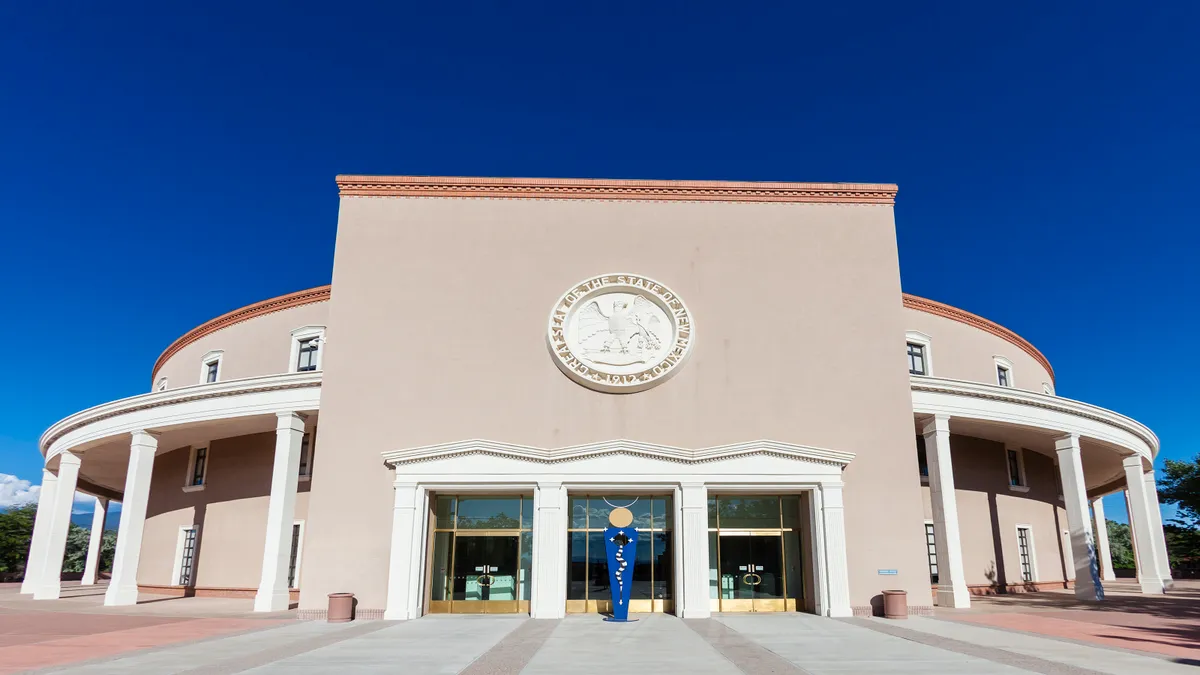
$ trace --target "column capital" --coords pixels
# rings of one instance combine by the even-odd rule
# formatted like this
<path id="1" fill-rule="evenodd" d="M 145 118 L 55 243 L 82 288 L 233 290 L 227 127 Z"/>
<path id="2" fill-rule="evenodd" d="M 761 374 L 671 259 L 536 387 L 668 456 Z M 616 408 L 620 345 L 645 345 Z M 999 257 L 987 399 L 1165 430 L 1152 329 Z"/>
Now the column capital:
<path id="1" fill-rule="evenodd" d="M 64 451 L 59 454 L 60 462 L 60 468 L 64 465 L 70 465 L 79 466 L 82 460 L 81 456 L 71 451 Z"/>
<path id="2" fill-rule="evenodd" d="M 1136 467 L 1140 470 L 1142 469 L 1142 457 L 1139 455 L 1130 455 L 1124 457 L 1122 460 L 1122 464 L 1126 469 Z"/>
<path id="3" fill-rule="evenodd" d="M 538 489 L 543 490 L 557 490 L 562 488 L 563 484 L 562 480 L 556 481 L 547 481 L 539 480 L 536 484 Z"/>
<path id="4" fill-rule="evenodd" d="M 303 430 L 308 416 L 301 413 L 293 411 L 281 411 L 276 412 L 277 420 L 277 429 L 284 429 Z"/>
<path id="5" fill-rule="evenodd" d="M 944 414 L 935 414 L 928 419 L 924 425 L 922 431 L 922 436 L 928 436 L 935 433 L 949 433 L 950 415 Z"/>
<path id="6" fill-rule="evenodd" d="M 138 429 L 130 432 L 131 438 L 131 445 L 136 445 L 157 447 L 158 442 L 158 438 L 161 434 L 157 432 L 148 431 L 143 429 Z"/>
<path id="7" fill-rule="evenodd" d="M 1060 436 L 1055 439 L 1055 448 L 1059 451 L 1073 449 L 1071 448 L 1078 449 L 1080 446 L 1080 436 L 1076 433 L 1067 433 Z"/>

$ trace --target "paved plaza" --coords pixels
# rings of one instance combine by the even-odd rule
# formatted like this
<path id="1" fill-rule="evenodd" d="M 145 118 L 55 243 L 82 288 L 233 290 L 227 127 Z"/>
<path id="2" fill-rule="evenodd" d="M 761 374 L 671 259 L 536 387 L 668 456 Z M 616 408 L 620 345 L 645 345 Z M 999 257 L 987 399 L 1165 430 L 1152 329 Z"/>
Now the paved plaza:
<path id="1" fill-rule="evenodd" d="M 113 609 L 100 606 L 101 588 L 71 587 L 59 602 L 35 602 L 16 594 L 15 586 L 0 588 L 0 673 L 43 672 L 110 674 L 322 673 L 489 674 L 609 674 L 617 669 L 641 672 L 712 674 L 982 673 L 1111 674 L 1199 673 L 1200 647 L 1195 631 L 1198 587 L 1182 581 L 1171 597 L 1147 598 L 1124 595 L 1118 585 L 1105 608 L 1077 606 L 1070 593 L 1044 593 L 978 600 L 974 609 L 895 621 L 873 618 L 834 620 L 802 614 L 722 614 L 708 620 L 682 620 L 670 615 L 640 615 L 635 623 L 613 624 L 592 615 L 571 615 L 562 620 L 533 620 L 523 616 L 437 615 L 406 622 L 362 621 L 340 624 L 297 621 L 288 613 L 253 615 L 246 600 L 147 596 L 135 607 Z"/>

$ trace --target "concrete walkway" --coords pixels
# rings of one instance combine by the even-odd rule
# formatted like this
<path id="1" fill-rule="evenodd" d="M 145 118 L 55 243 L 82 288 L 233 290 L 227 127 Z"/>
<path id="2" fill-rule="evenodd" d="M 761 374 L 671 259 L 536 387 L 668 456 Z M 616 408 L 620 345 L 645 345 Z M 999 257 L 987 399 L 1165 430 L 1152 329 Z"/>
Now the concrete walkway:
<path id="1" fill-rule="evenodd" d="M 667 615 L 641 615 L 636 623 L 613 624 L 593 615 L 572 615 L 563 620 L 548 621 L 508 616 L 432 616 L 408 622 L 364 621 L 342 624 L 315 622 L 262 623 L 259 630 L 179 644 L 165 645 L 36 672 L 213 675 L 229 673 L 272 674 L 334 672 L 343 675 L 374 673 L 496 675 L 501 673 L 609 675 L 615 670 L 724 675 L 889 673 L 1086 675 L 1140 673 L 1159 675 L 1196 672 L 1194 668 L 1164 658 L 931 618 L 890 621 L 879 619 L 832 620 L 803 614 L 720 615 L 708 620 L 683 620 Z"/>

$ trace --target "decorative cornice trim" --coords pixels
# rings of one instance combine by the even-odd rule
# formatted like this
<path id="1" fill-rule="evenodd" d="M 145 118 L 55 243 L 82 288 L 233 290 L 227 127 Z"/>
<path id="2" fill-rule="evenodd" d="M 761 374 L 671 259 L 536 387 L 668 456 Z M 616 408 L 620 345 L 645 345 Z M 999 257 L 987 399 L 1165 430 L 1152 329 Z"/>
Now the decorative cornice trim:
<path id="1" fill-rule="evenodd" d="M 766 440 L 761 440 L 693 450 L 620 439 L 589 444 L 550 449 L 519 445 L 483 439 L 474 439 L 462 441 L 383 452 L 384 462 L 392 466 L 470 455 L 484 455 L 516 459 L 546 464 L 555 464 L 589 458 L 611 455 L 638 456 L 686 464 L 695 464 L 753 455 L 765 455 L 842 467 L 848 465 L 855 457 L 854 453 L 824 449 Z"/>
<path id="2" fill-rule="evenodd" d="M 967 311 L 936 301 L 905 293 L 903 297 L 904 307 L 946 318 L 980 329 L 1006 340 L 1024 351 L 1045 368 L 1053 382 L 1055 378 L 1054 370 L 1046 357 L 1029 342 L 1014 332 L 999 324 Z"/>
<path id="3" fill-rule="evenodd" d="M 139 395 L 102 404 L 73 414 L 52 425 L 39 439 L 39 447 L 44 456 L 55 441 L 75 429 L 124 414 L 200 400 L 292 389 L 320 387 L 322 383 L 322 373 L 318 371 L 300 373 L 273 375 L 194 385 L 165 391 Z"/>
<path id="4" fill-rule="evenodd" d="M 1147 444 L 1151 451 L 1152 456 L 1157 454 L 1160 447 L 1159 438 L 1145 425 L 1125 415 L 1094 405 L 1061 397 L 994 385 L 944 378 L 910 375 L 911 390 L 915 392 L 928 392 L 1010 403 L 1039 408 L 1103 423 L 1131 434 Z"/>
<path id="5" fill-rule="evenodd" d="M 331 285 L 325 285 L 264 300 L 237 309 L 208 321 L 192 329 L 176 340 L 159 356 L 153 367 L 151 381 L 153 382 L 163 364 L 182 349 L 203 337 L 224 328 L 267 314 L 304 305 L 330 300 Z"/>
<path id="6" fill-rule="evenodd" d="M 649 180 L 468 177 L 339 175 L 336 179 L 341 197 L 437 197 L 460 198 L 623 200 L 645 201 L 703 201 L 874 204 L 894 204 L 898 188 L 895 184 Z"/>

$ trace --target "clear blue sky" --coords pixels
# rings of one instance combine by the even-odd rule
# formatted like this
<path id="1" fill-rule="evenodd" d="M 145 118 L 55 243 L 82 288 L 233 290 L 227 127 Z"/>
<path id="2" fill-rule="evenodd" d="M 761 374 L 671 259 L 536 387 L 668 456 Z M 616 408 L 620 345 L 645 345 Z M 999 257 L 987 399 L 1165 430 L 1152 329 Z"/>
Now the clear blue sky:
<path id="1" fill-rule="evenodd" d="M 576 3 L 220 3 L 8 3 L 0 4 L 0 205 L 5 371 L 0 393 L 0 472 L 39 481 L 38 435 L 56 419 L 93 404 L 148 391 L 151 363 L 175 337 L 212 316 L 252 301 L 330 281 L 337 208 L 335 173 L 426 174 L 896 182 L 901 186 L 896 211 L 904 289 L 977 312 L 1014 329 L 1042 349 L 1057 369 L 1059 393 L 1130 414 L 1159 432 L 1165 458 L 1200 453 L 1197 347 L 1200 236 L 1194 214 L 1200 152 L 1200 4 L 1081 3 L 1075 6 L 881 3 L 777 3 L 794 9 L 765 9 L 758 3 L 622 3 L 566 14 Z M 1110 499 L 1109 514 L 1123 519 L 1123 503 Z"/>

